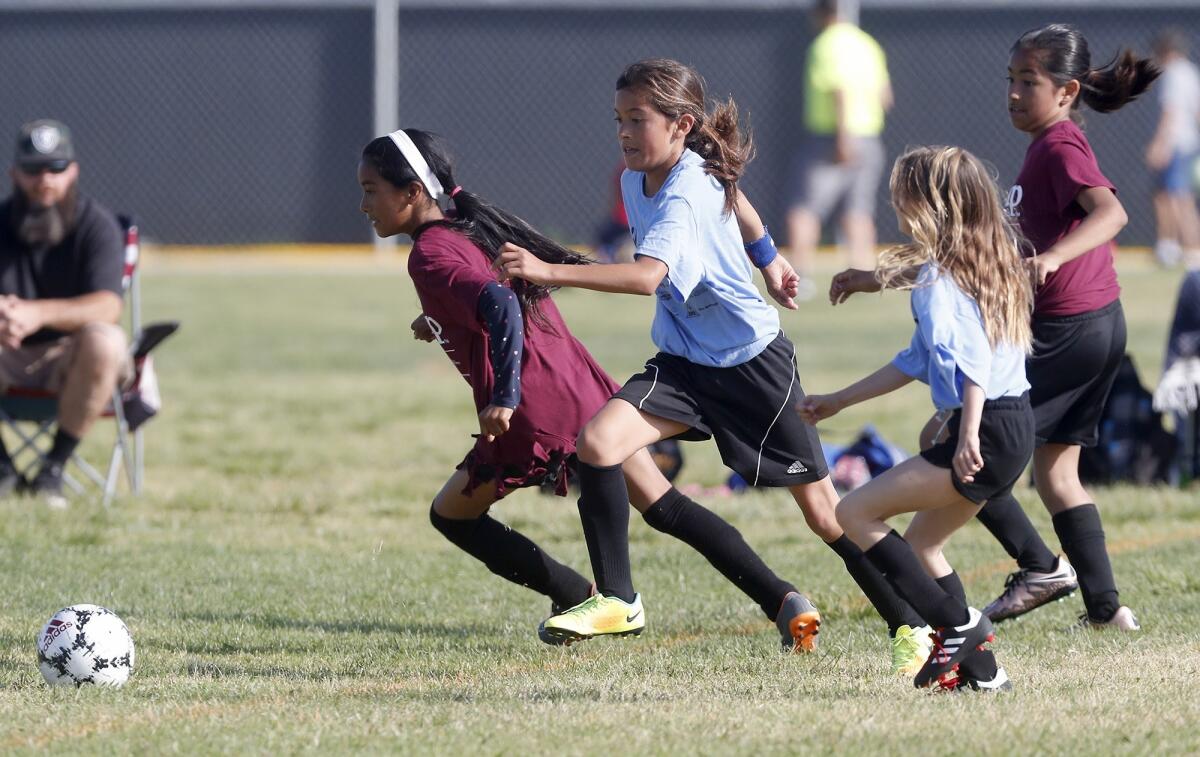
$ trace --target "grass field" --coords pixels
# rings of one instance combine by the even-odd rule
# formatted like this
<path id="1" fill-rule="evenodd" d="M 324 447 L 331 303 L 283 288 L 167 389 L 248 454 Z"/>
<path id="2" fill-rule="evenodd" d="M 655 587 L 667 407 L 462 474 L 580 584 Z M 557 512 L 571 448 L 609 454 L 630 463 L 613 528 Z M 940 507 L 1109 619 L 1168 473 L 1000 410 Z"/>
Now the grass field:
<path id="1" fill-rule="evenodd" d="M 1200 493 L 1124 488 L 1098 491 L 1122 596 L 1137 611 L 1145 630 L 1136 636 L 1066 633 L 1082 606 L 1078 596 L 1002 627 L 995 649 L 1017 687 L 1002 697 L 929 696 L 888 675 L 885 631 L 830 551 L 812 535 L 785 493 L 704 502 L 733 522 L 774 568 L 810 594 L 826 615 L 821 652 L 807 657 L 781 657 L 774 627 L 696 554 L 633 519 L 631 537 L 636 582 L 647 603 L 648 632 L 635 640 L 601 640 L 564 649 L 543 646 L 533 633 L 549 602 L 493 576 L 447 543 L 427 525 L 428 502 L 472 441 L 475 425 L 468 392 L 438 348 L 411 340 L 406 326 L 418 312 L 401 266 L 247 263 L 192 266 L 158 260 L 146 277 L 147 316 L 182 318 L 185 327 L 158 358 L 166 409 L 149 427 L 148 493 L 105 510 L 79 501 L 65 514 L 22 500 L 0 501 L 0 752 L 121 753 L 205 752 L 672 753 L 1196 753 L 1200 748 Z M 784 317 L 808 391 L 828 391 L 875 368 L 906 344 L 911 327 L 905 296 L 856 300 L 836 310 L 816 301 Z M 138 670 L 123 690 L 49 690 L 36 669 L 33 637 L 55 610 L 80 601 L 106 605 L 125 618 L 138 644 Z M 650 299 L 564 292 L 557 298 L 571 327 L 615 376 L 624 378 L 649 354 Z M 1121 269 L 1132 347 L 1148 385 L 1156 380 L 1178 278 L 1134 261 Z M 588 564 L 573 502 L 522 491 L 495 511 L 581 571 Z M 836 418 L 822 433 L 843 443 L 865 421 L 910 449 L 929 408 L 928 393 L 916 386 Z M 997 594 L 1010 567 L 1000 547 L 973 523 L 948 549 L 973 602 L 981 606 Z M 714 485 L 725 477 L 712 445 L 689 445 L 684 481 Z M 1021 499 L 1049 538 L 1049 519 L 1027 489 Z"/>

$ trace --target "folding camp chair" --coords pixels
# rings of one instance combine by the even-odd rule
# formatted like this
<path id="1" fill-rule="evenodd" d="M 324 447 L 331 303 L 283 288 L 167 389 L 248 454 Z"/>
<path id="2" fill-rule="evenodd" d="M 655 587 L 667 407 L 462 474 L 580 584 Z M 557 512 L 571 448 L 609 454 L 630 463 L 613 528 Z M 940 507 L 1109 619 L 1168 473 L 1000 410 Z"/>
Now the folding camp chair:
<path id="1" fill-rule="evenodd" d="M 127 305 L 134 375 L 128 386 L 116 388 L 103 416 L 114 419 L 116 432 L 106 471 L 103 475 L 76 452 L 70 460 L 84 478 L 83 483 L 64 470 L 64 484 L 77 495 L 84 495 L 88 481 L 101 489 L 103 506 L 107 507 L 115 494 L 121 470 L 125 471 L 129 491 L 136 495 L 142 491 L 144 470 L 144 440 L 141 425 L 158 410 L 157 385 L 149 355 L 150 351 L 178 328 L 178 322 L 164 322 L 142 327 L 139 265 L 140 247 L 138 227 L 131 217 L 119 216 L 125 239 L 125 256 L 122 285 Z M 44 464 L 56 426 L 58 399 L 53 393 L 33 389 L 14 387 L 0 395 L 0 421 L 19 438 L 20 443 L 10 454 L 19 473 L 27 478 Z"/>

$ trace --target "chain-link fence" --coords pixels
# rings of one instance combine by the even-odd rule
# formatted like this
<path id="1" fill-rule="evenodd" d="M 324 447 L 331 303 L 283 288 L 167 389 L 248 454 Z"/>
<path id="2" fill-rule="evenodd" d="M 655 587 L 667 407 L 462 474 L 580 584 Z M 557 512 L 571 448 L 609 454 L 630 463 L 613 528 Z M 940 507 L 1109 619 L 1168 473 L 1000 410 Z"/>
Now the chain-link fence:
<path id="1" fill-rule="evenodd" d="M 0 140 L 32 117 L 56 116 L 74 127 L 87 189 L 110 205 L 139 214 L 152 237 L 171 243 L 367 242 L 370 234 L 358 215 L 354 163 L 372 131 L 372 10 L 365 6 L 193 10 L 5 11 L 0 4 Z M 712 96 L 732 95 L 750 118 L 759 151 L 743 186 L 770 222 L 782 231 L 794 152 L 801 136 L 803 60 L 812 34 L 803 2 L 794 7 L 740 7 L 733 2 L 665 8 L 461 3 L 453 7 L 400 7 L 400 124 L 440 131 L 458 153 L 460 182 L 510 208 L 565 241 L 588 242 L 605 215 L 619 158 L 611 116 L 614 79 L 626 63 L 650 55 L 676 57 L 704 73 Z M 1200 3 L 1171 8 L 1139 2 L 1016 8 L 912 1 L 902 6 L 864 1 L 859 22 L 886 50 L 897 99 L 883 136 L 891 157 L 912 143 L 960 143 L 995 164 L 1004 183 L 1013 179 L 1028 141 L 1008 124 L 1004 103 L 1007 49 L 1022 31 L 1049 21 L 1073 22 L 1087 34 L 1097 63 L 1129 45 L 1146 54 L 1157 31 L 1168 26 L 1200 31 Z M 1132 220 L 1121 241 L 1142 244 L 1152 241 L 1151 181 L 1141 156 L 1158 117 L 1153 97 L 1113 114 L 1088 116 L 1089 134 L 1105 171 L 1120 189 Z M 879 220 L 882 239 L 895 238 L 894 223 L 881 186 Z"/>
<path id="2" fill-rule="evenodd" d="M 7 166 L 19 124 L 37 117 L 56 117 L 71 126 L 81 164 L 81 186 L 109 206 L 138 215 L 151 238 L 173 243 L 225 244 L 253 242 L 362 242 L 367 232 L 358 219 L 354 167 L 360 147 L 370 137 L 372 13 L 368 10 L 289 10 L 0 11 L 0 164 Z"/>

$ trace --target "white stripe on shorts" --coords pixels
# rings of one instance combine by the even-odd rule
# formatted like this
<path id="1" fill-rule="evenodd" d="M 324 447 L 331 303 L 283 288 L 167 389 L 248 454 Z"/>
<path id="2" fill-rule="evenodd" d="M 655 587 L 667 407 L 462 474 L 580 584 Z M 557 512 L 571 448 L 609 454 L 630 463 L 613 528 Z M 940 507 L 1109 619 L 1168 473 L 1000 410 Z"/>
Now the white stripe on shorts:
<path id="1" fill-rule="evenodd" d="M 656 386 L 659 373 L 659 367 L 648 361 L 645 365 L 646 368 L 654 368 L 655 372 L 655 377 L 650 388 L 645 395 L 639 402 L 637 407 L 640 411 L 644 403 L 649 397 Z"/>
<path id="2" fill-rule="evenodd" d="M 791 378 L 787 394 L 784 400 L 764 435 L 759 447 L 758 456 L 756 464 L 756 472 L 754 481 L 751 485 L 756 487 L 760 476 L 762 452 L 770 432 L 788 405 L 792 391 L 796 381 L 797 374 L 795 366 L 795 345 L 793 345 L 793 351 L 790 361 L 793 367 Z"/>

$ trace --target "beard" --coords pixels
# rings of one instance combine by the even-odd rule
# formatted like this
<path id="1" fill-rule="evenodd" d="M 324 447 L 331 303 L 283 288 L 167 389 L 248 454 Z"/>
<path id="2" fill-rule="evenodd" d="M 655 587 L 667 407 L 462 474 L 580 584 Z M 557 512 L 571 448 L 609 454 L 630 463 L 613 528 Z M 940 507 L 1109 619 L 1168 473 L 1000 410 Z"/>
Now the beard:
<path id="1" fill-rule="evenodd" d="M 54 205 L 45 206 L 32 202 L 18 189 L 14 192 L 10 222 L 17 238 L 25 245 L 31 248 L 43 248 L 55 246 L 62 242 L 73 229 L 76 221 L 77 197 L 76 187 L 72 185 L 62 200 Z"/>

